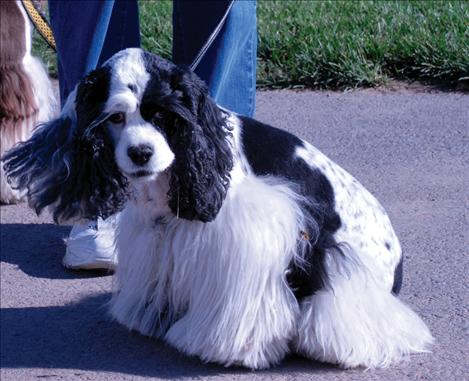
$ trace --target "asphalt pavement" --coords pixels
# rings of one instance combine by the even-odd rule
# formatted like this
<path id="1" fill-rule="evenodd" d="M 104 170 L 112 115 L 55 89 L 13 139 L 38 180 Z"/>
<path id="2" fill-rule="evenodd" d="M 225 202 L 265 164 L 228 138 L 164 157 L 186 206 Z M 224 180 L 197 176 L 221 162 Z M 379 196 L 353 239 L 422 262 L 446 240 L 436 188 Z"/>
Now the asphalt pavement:
<path id="1" fill-rule="evenodd" d="M 400 89 L 396 91 L 363 90 L 344 93 L 336 92 L 278 91 L 258 92 L 256 117 L 262 121 L 289 130 L 308 140 L 360 180 L 381 202 L 389 212 L 405 252 L 404 281 L 401 297 L 427 322 L 437 341 L 432 353 L 411 356 L 409 361 L 384 369 L 366 371 L 362 369 L 346 370 L 292 356 L 275 368 L 257 372 L 202 363 L 196 358 L 186 357 L 163 343 L 129 331 L 108 317 L 105 304 L 109 301 L 112 276 L 106 273 L 67 271 L 61 265 L 65 238 L 71 227 L 54 225 L 47 212 L 38 218 L 25 204 L 1 207 L 1 380 L 174 380 L 407 380 L 456 381 L 468 379 L 469 339 L 468 309 L 469 239 L 468 231 L 469 187 L 469 95 L 451 93 Z"/>

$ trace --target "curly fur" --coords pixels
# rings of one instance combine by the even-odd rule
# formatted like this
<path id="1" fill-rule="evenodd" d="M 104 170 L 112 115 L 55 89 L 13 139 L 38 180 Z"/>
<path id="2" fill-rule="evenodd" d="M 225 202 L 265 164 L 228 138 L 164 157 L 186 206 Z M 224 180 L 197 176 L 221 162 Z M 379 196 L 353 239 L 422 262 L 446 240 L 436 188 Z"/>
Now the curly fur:
<path id="1" fill-rule="evenodd" d="M 107 69 L 100 69 L 89 74 L 77 88 L 76 95 L 72 94 L 60 118 L 45 124 L 37 128 L 30 140 L 21 143 L 3 157 L 4 167 L 14 188 L 27 190 L 28 203 L 39 213 L 48 205 L 53 205 L 53 217 L 56 222 L 109 216 L 121 208 L 126 198 L 126 181 L 115 163 L 111 140 L 100 122 L 102 105 L 107 98 L 108 87 L 106 83 L 109 74 Z M 76 108 L 77 113 L 69 111 Z"/>
<path id="2" fill-rule="evenodd" d="M 173 67 L 169 73 L 172 88 L 166 88 L 159 85 L 161 72 L 151 80 L 142 98 L 142 114 L 150 119 L 156 107 L 163 108 L 173 114 L 173 122 L 170 129 L 166 131 L 169 144 L 175 155 L 175 161 L 171 169 L 170 189 L 168 194 L 170 207 L 174 214 L 189 220 L 200 220 L 206 222 L 213 220 L 216 216 L 225 198 L 229 183 L 233 162 L 228 138 L 230 134 L 221 111 L 209 97 L 207 87 L 195 74 L 183 67 Z"/>

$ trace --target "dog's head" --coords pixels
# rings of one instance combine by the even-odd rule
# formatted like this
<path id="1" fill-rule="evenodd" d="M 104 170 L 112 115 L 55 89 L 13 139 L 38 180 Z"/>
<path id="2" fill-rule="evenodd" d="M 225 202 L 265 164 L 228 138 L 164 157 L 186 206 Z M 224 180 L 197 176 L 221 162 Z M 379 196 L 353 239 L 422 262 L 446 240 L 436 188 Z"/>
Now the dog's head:
<path id="1" fill-rule="evenodd" d="M 4 166 L 10 182 L 17 188 L 27 189 L 29 204 L 38 211 L 51 204 L 56 221 L 104 216 L 117 212 L 126 200 L 129 185 L 153 180 L 164 171 L 169 174 L 168 204 L 174 214 L 190 220 L 210 221 L 214 219 L 224 200 L 229 183 L 229 173 L 233 166 L 228 129 L 222 112 L 208 95 L 206 86 L 193 72 L 140 49 L 127 49 L 116 54 L 100 68 L 88 74 L 70 95 L 59 118 L 37 128 L 31 139 L 16 146 L 3 157 Z"/>

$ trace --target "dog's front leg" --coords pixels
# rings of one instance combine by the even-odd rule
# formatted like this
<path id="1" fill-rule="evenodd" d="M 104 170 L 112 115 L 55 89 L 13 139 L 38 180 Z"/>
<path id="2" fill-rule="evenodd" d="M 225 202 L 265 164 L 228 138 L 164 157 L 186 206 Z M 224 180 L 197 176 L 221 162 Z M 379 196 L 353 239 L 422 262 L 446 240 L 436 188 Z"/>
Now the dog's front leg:
<path id="1" fill-rule="evenodd" d="M 247 260 L 248 256 L 256 253 L 245 252 L 245 257 L 236 263 L 218 263 L 217 269 L 213 264 L 205 263 L 205 270 L 199 268 L 192 278 L 188 309 L 184 316 L 173 325 L 165 336 L 166 340 L 184 353 L 198 356 L 208 362 L 217 362 L 227 365 L 240 365 L 255 369 L 266 368 L 281 361 L 288 350 L 289 341 L 293 334 L 297 312 L 296 300 L 283 282 L 280 274 L 257 263 Z M 233 248 L 222 254 L 224 257 L 241 255 L 239 251 Z"/>
<path id="2" fill-rule="evenodd" d="M 177 312 L 169 308 L 168 293 L 169 277 L 171 273 L 172 261 L 164 249 L 166 228 L 162 217 L 157 218 L 154 214 L 141 212 L 141 210 L 151 211 L 151 205 L 144 205 L 146 208 L 138 208 L 135 203 L 129 201 L 118 217 L 116 233 L 116 244 L 119 262 L 113 283 L 114 287 L 114 293 L 110 305 L 110 314 L 118 321 L 130 329 L 136 330 L 145 335 L 156 337 L 161 337 L 166 331 L 172 320 L 172 314 Z"/>

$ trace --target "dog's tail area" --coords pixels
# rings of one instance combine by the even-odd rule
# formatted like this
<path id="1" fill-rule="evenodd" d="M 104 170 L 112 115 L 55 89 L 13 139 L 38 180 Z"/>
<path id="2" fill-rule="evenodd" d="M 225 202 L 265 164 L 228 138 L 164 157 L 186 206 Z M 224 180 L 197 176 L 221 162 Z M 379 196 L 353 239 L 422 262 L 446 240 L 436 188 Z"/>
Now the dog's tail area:
<path id="1" fill-rule="evenodd" d="M 330 279 L 330 286 L 319 291 L 302 303 L 300 317 L 298 323 L 298 336 L 296 340 L 296 349 L 298 353 L 317 360 L 338 364 L 346 368 L 361 366 L 368 368 L 386 367 L 407 357 L 410 353 L 421 352 L 428 352 L 434 340 L 425 323 L 407 306 L 388 290 L 382 287 L 373 277 L 371 271 L 365 268 L 350 248 L 346 248 L 345 255 L 353 260 L 344 272 L 344 257 L 335 255 L 333 250 L 326 254 L 326 264 Z"/>

